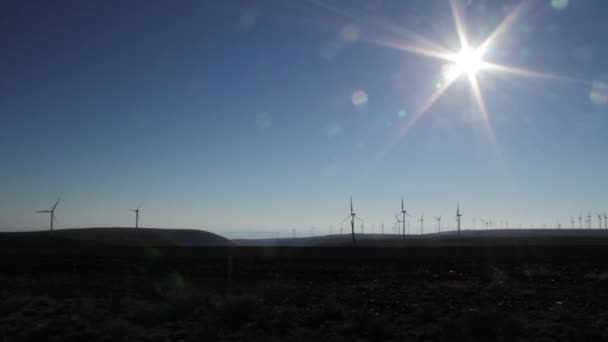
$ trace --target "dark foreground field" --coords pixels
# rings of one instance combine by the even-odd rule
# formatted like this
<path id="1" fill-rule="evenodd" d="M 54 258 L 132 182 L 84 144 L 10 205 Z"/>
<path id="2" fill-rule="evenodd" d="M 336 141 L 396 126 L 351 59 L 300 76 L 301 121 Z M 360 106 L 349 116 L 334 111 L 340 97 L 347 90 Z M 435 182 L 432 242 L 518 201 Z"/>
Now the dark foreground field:
<path id="1" fill-rule="evenodd" d="M 286 340 L 298 341 L 407 340 L 535 340 L 608 340 L 608 265 L 604 246 L 578 246 L 571 248 L 532 246 L 455 249 L 445 248 L 280 248 L 126 248 L 90 246 L 86 249 L 61 245 L 59 250 L 49 248 L 39 253 L 32 251 L 20 252 L 5 245 L 0 255 L 0 338 L 6 341 L 141 341 Z"/>

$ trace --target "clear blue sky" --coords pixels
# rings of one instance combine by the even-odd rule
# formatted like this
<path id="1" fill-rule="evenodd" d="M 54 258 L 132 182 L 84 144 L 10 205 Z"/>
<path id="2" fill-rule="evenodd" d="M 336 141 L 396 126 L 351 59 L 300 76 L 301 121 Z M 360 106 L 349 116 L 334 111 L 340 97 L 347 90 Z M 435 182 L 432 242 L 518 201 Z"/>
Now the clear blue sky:
<path id="1" fill-rule="evenodd" d="M 608 157 L 608 47 L 606 43 L 608 3 L 603 1 L 535 1 L 525 7 L 491 44 L 483 60 L 560 77 L 532 77 L 481 69 L 477 76 L 497 143 L 493 146 L 464 74 L 404 133 L 400 134 L 442 79 L 443 61 L 394 47 L 423 45 L 421 36 L 451 51 L 460 47 L 448 1 L 4 1 L 0 13 L 0 156 L 0 228 L 5 230 L 46 229 L 49 216 L 33 212 L 50 208 L 58 196 L 64 198 L 57 211 L 59 227 L 126 226 L 134 224 L 131 209 L 144 201 L 141 222 L 148 227 L 200 228 L 227 235 L 259 235 L 259 231 L 308 234 L 314 225 L 318 232 L 334 227 L 348 214 L 349 196 L 353 196 L 356 211 L 366 221 L 366 231 L 383 220 L 389 232 L 403 194 L 407 209 L 415 216 L 426 213 L 426 231 L 435 231 L 432 215 L 444 215 L 444 226 L 454 226 L 455 203 L 459 199 L 467 228 L 475 217 L 509 221 L 512 226 L 569 223 L 569 217 L 590 210 L 597 225 L 596 213 L 608 210 Z M 472 47 L 480 44 L 519 3 L 474 1 L 459 2 Z"/>

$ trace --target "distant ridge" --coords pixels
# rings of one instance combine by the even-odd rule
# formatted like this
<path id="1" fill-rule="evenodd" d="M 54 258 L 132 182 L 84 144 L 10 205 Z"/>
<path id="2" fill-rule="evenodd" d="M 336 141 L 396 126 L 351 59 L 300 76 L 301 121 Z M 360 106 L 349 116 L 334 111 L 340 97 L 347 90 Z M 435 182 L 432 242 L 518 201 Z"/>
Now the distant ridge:
<path id="1" fill-rule="evenodd" d="M 459 236 L 458 231 L 449 231 L 438 233 L 430 233 L 422 235 L 368 234 L 357 234 L 357 241 L 360 246 L 458 246 L 468 245 L 481 246 L 504 245 L 590 245 L 595 244 L 608 245 L 608 230 L 587 229 L 498 229 L 496 230 L 462 230 Z M 329 247 L 336 246 L 353 246 L 350 235 L 342 234 L 340 235 L 329 235 L 312 237 L 269 239 L 236 239 L 231 241 L 241 246 L 325 246 Z"/>
<path id="2" fill-rule="evenodd" d="M 77 242 L 115 246 L 158 247 L 182 247 L 227 246 L 233 243 L 229 240 L 216 234 L 201 230 L 189 229 L 172 229 L 150 228 L 98 227 L 100 228 L 86 228 L 64 229 L 52 231 L 10 232 L 0 233 L 0 243 L 39 244 L 47 243 L 66 244 Z"/>

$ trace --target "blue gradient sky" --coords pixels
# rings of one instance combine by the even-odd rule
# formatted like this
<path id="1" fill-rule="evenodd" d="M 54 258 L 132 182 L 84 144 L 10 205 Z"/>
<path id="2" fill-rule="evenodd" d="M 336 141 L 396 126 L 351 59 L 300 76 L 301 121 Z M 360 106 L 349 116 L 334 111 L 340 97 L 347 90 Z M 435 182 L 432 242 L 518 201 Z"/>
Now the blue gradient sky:
<path id="1" fill-rule="evenodd" d="M 295 227 L 299 235 L 326 231 L 331 223 L 336 228 L 348 212 L 348 197 L 353 196 L 356 210 L 365 221 L 367 230 L 384 222 L 389 232 L 402 194 L 412 215 L 427 214 L 426 232 L 436 229 L 429 216 L 444 215 L 444 226 L 454 226 L 455 201 L 460 200 L 464 226 L 471 226 L 473 217 L 508 221 L 513 226 L 554 225 L 558 217 L 564 225 L 581 210 L 594 213 L 607 211 L 608 48 L 606 44 L 608 4 L 603 1 L 533 1 L 496 40 L 488 52 L 485 60 L 571 79 L 528 77 L 483 70 L 477 75 L 497 141 L 494 149 L 463 76 L 385 153 L 381 153 L 435 89 L 444 61 L 372 43 L 377 40 L 418 45 L 414 32 L 454 51 L 460 47 L 448 1 L 342 1 L 332 2 L 294 1 L 4 1 L 0 13 L 0 110 L 2 121 L 0 128 L 0 228 L 5 230 L 46 229 L 49 217 L 33 211 L 48 209 L 59 195 L 64 199 L 56 212 L 60 227 L 125 226 L 133 224 L 131 209 L 144 200 L 141 222 L 143 226 L 200 228 L 231 236 L 290 234 Z M 472 45 L 478 44 L 518 5 L 517 1 L 494 4 L 474 0 L 460 3 Z M 364 104 L 352 100 L 358 90 L 368 95 Z"/>

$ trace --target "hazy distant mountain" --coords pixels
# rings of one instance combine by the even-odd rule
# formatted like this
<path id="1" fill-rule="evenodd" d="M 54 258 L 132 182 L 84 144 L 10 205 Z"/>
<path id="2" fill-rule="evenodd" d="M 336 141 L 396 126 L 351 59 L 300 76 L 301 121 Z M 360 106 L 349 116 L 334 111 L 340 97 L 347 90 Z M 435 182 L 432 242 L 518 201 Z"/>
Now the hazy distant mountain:
<path id="1" fill-rule="evenodd" d="M 507 245 L 530 244 L 555 245 L 570 244 L 608 244 L 608 230 L 554 229 L 502 229 L 481 231 L 465 230 L 459 234 L 455 231 L 419 235 L 369 234 L 356 234 L 357 244 L 361 246 L 426 246 L 449 245 Z M 265 239 L 234 239 L 233 242 L 241 246 L 352 246 L 352 236 L 347 234 L 297 238 Z"/>

